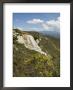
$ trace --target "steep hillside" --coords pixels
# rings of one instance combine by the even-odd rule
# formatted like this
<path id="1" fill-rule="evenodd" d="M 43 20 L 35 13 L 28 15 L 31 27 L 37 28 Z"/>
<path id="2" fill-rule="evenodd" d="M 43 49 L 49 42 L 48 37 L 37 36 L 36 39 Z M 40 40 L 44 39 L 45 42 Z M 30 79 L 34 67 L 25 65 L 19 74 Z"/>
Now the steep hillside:
<path id="1" fill-rule="evenodd" d="M 48 37 L 41 34 L 37 32 L 32 32 L 34 31 L 29 32 L 25 31 L 26 32 L 22 31 L 18 30 L 19 29 L 14 29 L 13 32 L 13 76 L 16 77 L 56 77 L 60 76 L 60 48 L 59 41 L 60 43 L 59 39 L 56 39 L 48 36 Z"/>

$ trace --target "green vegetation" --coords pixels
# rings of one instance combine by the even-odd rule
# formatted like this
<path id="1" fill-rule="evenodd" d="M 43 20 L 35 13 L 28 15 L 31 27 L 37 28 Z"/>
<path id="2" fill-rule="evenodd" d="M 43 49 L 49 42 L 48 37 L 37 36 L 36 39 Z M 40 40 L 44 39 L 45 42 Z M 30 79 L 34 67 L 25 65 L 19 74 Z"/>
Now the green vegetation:
<path id="1" fill-rule="evenodd" d="M 38 52 L 31 50 L 27 49 L 24 45 L 25 44 L 21 44 L 16 41 L 17 40 L 17 36 L 13 36 L 13 76 L 16 77 L 59 77 L 60 75 L 60 43 L 59 45 L 60 40 L 58 39 L 53 38 L 48 36 L 48 37 L 42 35 L 36 32 L 26 32 L 32 35 L 32 36 L 36 39 L 34 40 L 42 38 L 41 39 L 39 45 L 43 51 L 47 53 L 47 56 L 39 53 L 40 52 Z M 17 30 L 16 30 L 20 35 L 21 33 L 21 31 Z"/>

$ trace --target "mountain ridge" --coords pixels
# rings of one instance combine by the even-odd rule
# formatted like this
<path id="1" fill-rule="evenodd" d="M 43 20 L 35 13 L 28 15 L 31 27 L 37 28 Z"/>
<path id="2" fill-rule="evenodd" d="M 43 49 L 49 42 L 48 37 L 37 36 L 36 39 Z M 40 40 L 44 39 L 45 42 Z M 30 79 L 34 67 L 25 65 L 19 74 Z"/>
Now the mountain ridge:
<path id="1" fill-rule="evenodd" d="M 25 31 L 21 31 L 17 29 L 16 31 L 14 28 L 13 32 L 19 32 L 15 35 L 14 33 L 13 38 L 13 76 L 16 77 L 59 77 L 60 75 L 60 46 L 59 39 L 49 37 L 48 35 L 48 37 L 43 35 L 38 32 L 31 32 Z M 19 41 L 18 43 L 18 36 L 22 37 L 23 36 L 23 39 L 26 34 L 28 37 L 29 35 L 33 36 L 34 39 L 37 44 L 41 49 L 41 50 L 47 54 L 48 55 L 42 54 L 41 53 L 34 50 L 30 50 L 30 49 L 25 47 L 24 42 L 20 43 Z M 28 40 L 28 44 L 30 41 L 31 40 Z M 29 39 L 31 39 L 30 36 Z M 21 40 L 23 41 L 25 39 Z M 27 47 L 27 44 L 26 45 Z"/>
<path id="2" fill-rule="evenodd" d="M 22 36 L 20 35 L 17 36 L 17 41 L 22 44 L 24 44 L 25 47 L 31 50 L 34 50 L 42 54 L 47 55 L 46 53 L 42 51 L 40 47 L 39 47 L 37 42 L 35 40 L 33 36 L 27 33 L 23 32 L 23 35 Z M 14 32 L 14 35 L 19 33 Z M 38 38 L 37 40 L 39 41 Z"/>

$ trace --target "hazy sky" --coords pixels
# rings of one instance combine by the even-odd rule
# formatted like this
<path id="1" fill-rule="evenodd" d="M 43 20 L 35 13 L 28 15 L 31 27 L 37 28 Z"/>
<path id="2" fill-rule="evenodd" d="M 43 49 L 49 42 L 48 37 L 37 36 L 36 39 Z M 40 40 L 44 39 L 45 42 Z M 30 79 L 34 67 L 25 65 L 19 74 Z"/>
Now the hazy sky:
<path id="1" fill-rule="evenodd" d="M 13 13 L 13 28 L 19 28 L 23 30 L 53 30 L 60 31 L 60 14 L 58 13 Z"/>

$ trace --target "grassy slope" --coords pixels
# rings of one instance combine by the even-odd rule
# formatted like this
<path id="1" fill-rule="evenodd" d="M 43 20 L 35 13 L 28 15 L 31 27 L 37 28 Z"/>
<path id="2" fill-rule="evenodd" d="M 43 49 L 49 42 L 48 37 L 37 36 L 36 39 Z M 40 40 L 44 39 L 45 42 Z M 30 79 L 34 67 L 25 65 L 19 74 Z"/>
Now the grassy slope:
<path id="1" fill-rule="evenodd" d="M 13 56 L 13 76 L 16 76 L 19 77 L 21 76 L 30 77 L 28 76 L 33 77 L 31 76 L 36 77 L 44 77 L 42 76 L 46 77 L 50 76 L 48 77 L 55 77 L 60 76 L 60 52 L 59 48 L 60 48 L 59 44 L 59 40 L 55 39 L 56 38 L 42 36 L 42 35 L 36 32 L 27 32 L 34 36 L 35 40 L 38 38 L 39 40 L 41 37 L 41 40 L 39 44 L 39 45 L 42 49 L 44 51 L 49 55 L 47 56 L 43 55 L 35 51 L 27 49 L 23 44 L 18 44 L 20 43 L 16 42 L 16 39 L 14 39 Z M 20 31 L 19 33 L 21 33 Z M 17 31 L 18 33 L 18 30 Z"/>

